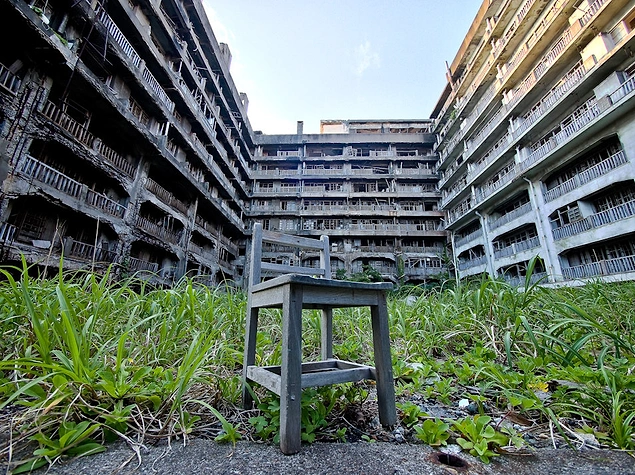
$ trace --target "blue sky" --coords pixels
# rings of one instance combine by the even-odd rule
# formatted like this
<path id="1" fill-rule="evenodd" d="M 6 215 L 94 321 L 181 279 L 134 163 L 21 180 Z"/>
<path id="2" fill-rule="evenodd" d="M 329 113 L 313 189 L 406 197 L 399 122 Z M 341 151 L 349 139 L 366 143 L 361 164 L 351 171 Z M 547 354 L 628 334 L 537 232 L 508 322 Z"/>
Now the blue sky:
<path id="1" fill-rule="evenodd" d="M 445 62 L 451 63 L 483 0 L 202 0 L 218 41 L 227 43 L 232 53 L 231 73 L 239 91 L 247 94 L 250 100 L 248 115 L 253 128 L 269 134 L 295 133 L 297 120 L 304 121 L 304 133 L 319 133 L 319 119 L 417 119 L 428 118 L 445 85 Z"/>

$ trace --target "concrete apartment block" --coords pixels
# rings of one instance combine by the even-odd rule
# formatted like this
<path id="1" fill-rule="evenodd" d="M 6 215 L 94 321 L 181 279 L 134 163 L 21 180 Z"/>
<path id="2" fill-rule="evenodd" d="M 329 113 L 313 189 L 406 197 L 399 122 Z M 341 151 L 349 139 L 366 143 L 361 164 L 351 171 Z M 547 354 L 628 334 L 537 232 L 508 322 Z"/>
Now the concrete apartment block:
<path id="1" fill-rule="evenodd" d="M 532 278 L 568 285 L 600 276 L 608 280 L 635 279 L 635 39 L 635 0 L 485 0 L 447 73 L 448 82 L 428 120 L 323 120 L 320 134 L 304 134 L 301 121 L 296 134 L 266 135 L 252 131 L 247 116 L 248 97 L 237 90 L 230 75 L 231 53 L 228 45 L 217 42 L 199 0 L 115 0 L 104 5 L 96 0 L 0 0 L 0 16 L 18 33 L 0 53 L 0 263 L 18 263 L 22 256 L 32 265 L 57 268 L 63 255 L 64 268 L 102 271 L 111 264 L 120 277 L 139 271 L 156 284 L 167 285 L 186 274 L 212 286 L 226 279 L 241 284 L 252 222 L 259 221 L 267 228 L 309 236 L 330 235 L 333 274 L 355 274 L 370 265 L 386 280 L 425 283 L 455 271 L 463 278 L 484 273 L 523 283 L 529 260 L 537 255 L 542 258 Z M 267 257 L 273 261 L 310 265 L 316 255 L 291 255 L 273 246 Z"/>
<path id="2" fill-rule="evenodd" d="M 433 113 L 439 158 L 441 206 L 447 213 L 447 228 L 453 245 L 455 261 L 461 278 L 486 272 L 516 283 L 524 282 L 529 259 L 537 255 L 543 259 L 532 277 L 554 283 L 573 283 L 598 276 L 610 280 L 635 279 L 635 115 L 635 76 L 634 41 L 635 1 L 600 0 L 484 1 L 448 73 L 448 83 Z"/>

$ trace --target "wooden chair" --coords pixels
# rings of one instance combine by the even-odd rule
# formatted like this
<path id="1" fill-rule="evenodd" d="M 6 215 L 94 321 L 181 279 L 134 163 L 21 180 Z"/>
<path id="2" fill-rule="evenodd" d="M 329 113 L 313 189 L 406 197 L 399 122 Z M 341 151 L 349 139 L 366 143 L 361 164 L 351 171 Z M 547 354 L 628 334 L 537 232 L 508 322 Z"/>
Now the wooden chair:
<path id="1" fill-rule="evenodd" d="M 280 396 L 280 447 L 284 454 L 298 453 L 301 445 L 301 392 L 303 388 L 372 379 L 376 380 L 380 422 L 386 427 L 396 424 L 395 397 L 391 361 L 386 293 L 393 285 L 389 283 L 365 283 L 331 280 L 328 236 L 323 236 L 319 240 L 262 230 L 261 223 L 256 223 L 253 229 L 249 273 L 249 284 L 243 374 L 243 404 L 246 409 L 251 408 L 253 401 L 247 385 L 251 381 L 258 383 Z M 333 359 L 332 338 L 332 308 L 370 306 L 375 367 Z M 282 366 L 257 367 L 255 362 L 258 313 L 261 308 L 282 308 Z M 284 265 L 262 261 L 262 242 L 286 246 L 304 250 L 318 250 L 320 255 L 320 268 Z M 321 326 L 321 362 L 302 363 L 302 309 L 320 309 L 322 313 Z M 264 271 L 283 275 L 261 282 Z"/>

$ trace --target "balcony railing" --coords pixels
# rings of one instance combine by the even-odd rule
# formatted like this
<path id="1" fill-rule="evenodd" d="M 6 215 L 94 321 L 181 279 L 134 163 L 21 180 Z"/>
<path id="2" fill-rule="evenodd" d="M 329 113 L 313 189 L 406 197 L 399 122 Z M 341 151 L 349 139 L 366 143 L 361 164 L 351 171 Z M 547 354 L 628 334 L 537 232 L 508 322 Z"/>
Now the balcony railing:
<path id="1" fill-rule="evenodd" d="M 527 202 L 519 207 L 497 218 L 489 220 L 489 226 L 491 231 L 501 226 L 510 222 L 519 217 L 527 214 L 532 210 L 532 206 L 530 202 Z"/>
<path id="2" fill-rule="evenodd" d="M 455 240 L 455 244 L 454 244 L 456 248 L 463 246 L 475 240 L 483 237 L 483 233 L 481 228 L 478 229 L 460 238 Z"/>
<path id="3" fill-rule="evenodd" d="M 504 275 L 503 277 L 506 282 L 511 286 L 516 287 L 523 287 L 526 283 L 526 276 L 510 276 Z M 529 279 L 529 284 L 534 284 L 538 282 L 542 282 L 546 281 L 547 277 L 547 272 L 534 272 Z"/>
<path id="4" fill-rule="evenodd" d="M 175 104 L 169 97 L 156 79 L 148 69 L 139 55 L 109 15 L 103 10 L 99 12 L 99 19 L 103 24 L 112 38 L 119 46 L 125 55 L 131 60 L 135 67 L 141 69 L 141 74 L 143 78 L 148 85 L 155 93 L 159 99 L 167 108 L 170 112 L 174 112 Z"/>
<path id="5" fill-rule="evenodd" d="M 141 229 L 156 237 L 166 240 L 174 244 L 178 244 L 180 237 L 179 233 L 173 231 L 157 224 L 146 218 L 142 216 L 138 216 L 136 220 L 136 225 Z"/>
<path id="6" fill-rule="evenodd" d="M 52 187 L 70 196 L 77 198 L 81 195 L 82 185 L 79 181 L 74 180 L 51 167 L 37 160 L 28 155 L 25 159 L 21 168 L 21 172 L 37 181 Z"/>
<path id="7" fill-rule="evenodd" d="M 106 213 L 116 217 L 123 218 L 124 214 L 126 210 L 126 207 L 100 193 L 98 193 L 92 190 L 87 190 L 86 198 L 86 202 L 90 205 L 99 209 Z"/>
<path id="8" fill-rule="evenodd" d="M 157 263 L 147 261 L 136 258 L 131 256 L 132 257 L 127 258 L 128 270 L 132 272 L 144 271 L 148 271 L 154 273 L 158 272 L 159 267 Z"/>
<path id="9" fill-rule="evenodd" d="M 146 187 L 152 193 L 163 202 L 169 206 L 178 210 L 183 214 L 187 215 L 188 210 L 188 206 L 178 199 L 171 193 L 150 178 L 147 178 Z"/>
<path id="10" fill-rule="evenodd" d="M 580 279 L 605 275 L 620 274 L 635 271 L 635 255 L 630 255 L 617 258 L 601 260 L 600 261 L 564 268 L 562 269 L 564 277 L 568 279 Z"/>
<path id="11" fill-rule="evenodd" d="M 130 177 L 134 177 L 135 173 L 135 168 L 133 164 L 120 154 L 104 144 L 100 140 L 96 147 L 97 151 L 110 163 L 118 169 L 123 172 Z"/>
<path id="12" fill-rule="evenodd" d="M 16 232 L 17 231 L 17 227 L 11 224 L 7 223 L 2 223 L 0 226 L 0 243 L 10 243 L 14 241 Z"/>
<path id="13" fill-rule="evenodd" d="M 487 259 L 485 255 L 471 259 L 462 261 L 461 262 L 460 260 L 458 264 L 459 270 L 464 270 L 475 267 L 479 266 L 484 265 L 487 263 Z"/>
<path id="14" fill-rule="evenodd" d="M 70 243 L 70 247 L 65 244 L 64 251 L 66 255 L 84 260 L 99 262 L 107 262 L 111 263 L 115 261 L 116 253 L 112 251 L 98 247 L 97 248 L 93 245 L 73 240 L 66 238 L 65 241 Z"/>
<path id="15" fill-rule="evenodd" d="M 526 240 L 513 243 L 508 246 L 495 249 L 494 253 L 494 257 L 498 259 L 516 254 L 520 252 L 539 247 L 541 242 L 537 236 Z"/>
<path id="16" fill-rule="evenodd" d="M 39 182 L 52 187 L 71 197 L 79 199 L 91 206 L 95 207 L 106 213 L 116 217 L 122 218 L 125 212 L 126 207 L 102 194 L 89 189 L 81 183 L 71 178 L 51 167 L 28 155 L 24 161 L 20 170 L 25 175 L 30 177 Z"/>
<path id="17" fill-rule="evenodd" d="M 92 147 L 95 138 L 93 134 L 87 130 L 84 126 L 72 118 L 61 109 L 51 102 L 47 101 L 42 110 L 42 114 L 60 127 L 68 132 L 79 141 L 88 147 Z"/>
<path id="18" fill-rule="evenodd" d="M 6 67 L 0 63 L 0 86 L 8 91 L 14 95 L 18 92 L 21 82 L 21 80 Z"/>
<path id="19" fill-rule="evenodd" d="M 524 160 L 518 164 L 519 172 L 523 172 L 544 157 L 559 145 L 566 142 L 572 136 L 585 126 L 593 121 L 601 112 L 595 99 L 591 99 L 562 122 L 560 130 L 552 135 L 551 138 L 535 150 Z"/>
<path id="20" fill-rule="evenodd" d="M 591 181 L 596 178 L 606 174 L 612 170 L 622 165 L 627 163 L 626 155 L 621 150 L 613 155 L 582 171 L 566 181 L 551 189 L 544 192 L 545 201 L 549 202 Z"/>
<path id="21" fill-rule="evenodd" d="M 554 240 L 558 240 L 585 232 L 608 224 L 635 216 L 635 200 L 633 200 L 603 211 L 599 212 L 575 222 L 553 229 Z"/>

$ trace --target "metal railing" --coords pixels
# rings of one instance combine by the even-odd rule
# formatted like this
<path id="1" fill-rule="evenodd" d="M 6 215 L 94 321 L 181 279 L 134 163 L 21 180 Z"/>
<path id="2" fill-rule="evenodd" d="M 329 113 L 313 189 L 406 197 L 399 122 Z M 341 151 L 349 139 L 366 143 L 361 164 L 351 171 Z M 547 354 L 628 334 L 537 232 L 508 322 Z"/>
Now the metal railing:
<path id="1" fill-rule="evenodd" d="M 28 155 L 24 160 L 20 171 L 25 175 L 30 177 L 42 183 L 52 187 L 70 196 L 77 198 L 81 195 L 82 185 L 79 181 L 74 180 L 51 167 Z"/>
<path id="2" fill-rule="evenodd" d="M 64 251 L 66 255 L 80 259 L 98 262 L 106 262 L 113 263 L 117 254 L 115 252 L 89 244 L 78 241 L 72 240 L 70 246 L 65 246 Z"/>
<path id="3" fill-rule="evenodd" d="M 92 147 L 95 137 L 92 133 L 87 130 L 86 127 L 75 120 L 50 101 L 47 101 L 42 110 L 42 114 L 57 125 L 68 132 L 79 141 L 88 147 Z"/>
<path id="4" fill-rule="evenodd" d="M 617 258 L 601 260 L 596 262 L 588 263 L 570 267 L 562 268 L 563 276 L 568 279 L 580 279 L 605 275 L 618 274 L 629 272 L 635 272 L 635 255 L 630 255 Z"/>
<path id="5" fill-rule="evenodd" d="M 90 205 L 95 207 L 105 212 L 106 213 L 116 217 L 123 218 L 124 215 L 127 208 L 119 203 L 109 198 L 102 194 L 89 189 L 86 195 L 86 202 Z"/>
<path id="6" fill-rule="evenodd" d="M 487 259 L 485 255 L 471 259 L 462 261 L 459 261 L 458 266 L 459 270 L 464 270 L 482 265 L 484 265 L 487 263 Z"/>
<path id="7" fill-rule="evenodd" d="M 154 273 L 158 272 L 159 265 L 156 263 L 143 260 L 131 256 L 127 258 L 128 270 L 132 272 L 143 271 L 148 271 Z"/>
<path id="8" fill-rule="evenodd" d="M 455 240 L 455 246 L 456 248 L 461 247 L 469 243 L 478 238 L 482 238 L 483 236 L 483 232 L 480 228 L 460 238 Z"/>
<path id="9" fill-rule="evenodd" d="M 133 164 L 120 154 L 100 141 L 99 140 L 96 148 L 99 153 L 111 164 L 116 168 L 123 172 L 130 177 L 134 177 L 135 173 L 135 168 Z"/>
<path id="10" fill-rule="evenodd" d="M 18 92 L 21 82 L 20 78 L 18 77 L 2 64 L 0 62 L 0 86 L 7 90 L 9 92 L 14 95 Z"/>
<path id="11" fill-rule="evenodd" d="M 578 173 L 571 178 L 553 188 L 547 190 L 543 193 L 546 202 L 551 201 L 599 177 L 624 164 L 628 161 L 623 151 L 621 150 L 609 157 Z"/>
<path id="12" fill-rule="evenodd" d="M 0 242 L 5 243 L 10 243 L 14 241 L 17 229 L 17 227 L 11 224 L 7 223 L 2 223 L 0 226 Z"/>
<path id="13" fill-rule="evenodd" d="M 553 229 L 554 240 L 558 240 L 585 232 L 608 224 L 635 216 L 635 200 L 630 201 L 594 214 L 575 222 L 564 225 Z"/>
<path id="14" fill-rule="evenodd" d="M 148 190 L 167 205 L 174 208 L 178 210 L 183 214 L 187 214 L 188 210 L 188 206 L 186 204 L 179 200 L 170 192 L 157 183 L 151 178 L 147 178 L 146 185 L 146 189 Z"/>
<path id="15" fill-rule="evenodd" d="M 497 218 L 488 220 L 488 223 L 491 230 L 495 229 L 514 220 L 515 219 L 528 213 L 532 210 L 532 206 L 530 202 L 527 202 L 519 207 Z"/>
<path id="16" fill-rule="evenodd" d="M 99 19 L 106 28 L 108 32 L 113 39 L 122 50 L 125 56 L 129 58 L 135 66 L 141 70 L 141 75 L 148 85 L 156 94 L 161 102 L 167 107 L 170 112 L 174 111 L 175 105 L 162 87 L 146 66 L 142 59 L 110 16 L 103 10 L 98 13 Z"/>
<path id="17" fill-rule="evenodd" d="M 535 248 L 540 246 L 540 241 L 538 236 L 531 238 L 526 240 L 513 243 L 508 246 L 499 248 L 494 250 L 494 257 L 498 259 L 516 254 L 520 252 Z"/>
<path id="18" fill-rule="evenodd" d="M 180 238 L 180 234 L 157 224 L 142 216 L 138 216 L 136 220 L 136 225 L 141 229 L 156 237 L 166 240 L 174 244 L 178 244 Z"/>

